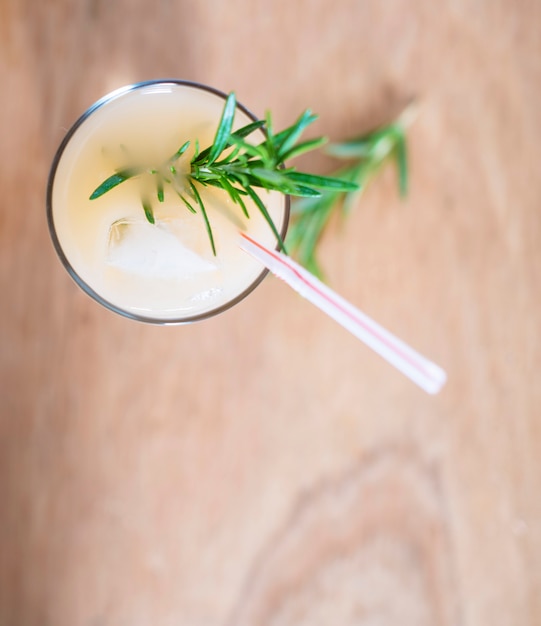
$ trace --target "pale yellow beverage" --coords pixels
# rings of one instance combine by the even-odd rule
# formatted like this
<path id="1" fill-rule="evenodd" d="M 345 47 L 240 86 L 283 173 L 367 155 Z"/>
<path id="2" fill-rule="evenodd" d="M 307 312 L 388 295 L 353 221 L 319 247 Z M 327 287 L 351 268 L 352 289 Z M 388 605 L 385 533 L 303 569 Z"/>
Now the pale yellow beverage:
<path id="1" fill-rule="evenodd" d="M 223 190 L 198 187 L 207 210 L 216 246 L 216 256 L 212 250 L 202 213 L 191 214 L 171 186 L 165 186 L 163 202 L 158 201 L 149 175 L 127 180 L 97 199 L 90 200 L 90 194 L 113 172 L 135 163 L 162 163 L 189 139 L 190 146 L 179 162 L 179 167 L 188 166 L 196 141 L 203 149 L 212 142 L 224 106 L 225 94 L 207 87 L 181 81 L 142 83 L 121 89 L 99 101 L 72 128 L 58 151 L 50 176 L 48 192 L 48 217 L 53 242 L 66 268 L 81 287 L 98 302 L 119 313 L 143 321 L 162 323 L 180 323 L 202 319 L 225 310 L 246 296 L 265 276 L 265 269 L 238 247 L 239 232 L 243 230 L 268 247 L 277 247 L 277 240 L 255 204 L 246 201 L 250 219 L 246 218 Z M 279 193 L 260 190 L 259 194 L 279 232 L 284 236 L 288 217 L 288 199 Z M 256 118 L 238 104 L 234 128 L 242 127 Z M 156 223 L 148 223 L 141 203 L 142 196 L 151 200 Z M 258 130 L 251 140 L 260 141 L 264 136 Z"/>

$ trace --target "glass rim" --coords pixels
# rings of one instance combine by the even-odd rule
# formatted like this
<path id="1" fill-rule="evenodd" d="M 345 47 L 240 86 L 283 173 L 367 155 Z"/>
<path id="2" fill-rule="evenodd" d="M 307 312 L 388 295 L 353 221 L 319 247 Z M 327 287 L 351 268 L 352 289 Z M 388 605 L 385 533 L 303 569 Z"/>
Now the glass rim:
<path id="1" fill-rule="evenodd" d="M 181 325 L 205 320 L 218 315 L 235 306 L 247 297 L 262 282 L 269 272 L 267 268 L 263 268 L 253 281 L 241 292 L 233 298 L 216 307 L 200 313 L 172 318 L 164 318 L 142 315 L 122 308 L 106 299 L 93 289 L 75 270 L 64 252 L 56 231 L 54 222 L 52 197 L 55 178 L 58 167 L 64 152 L 72 138 L 80 127 L 95 111 L 114 100 L 132 91 L 155 85 L 178 85 L 206 91 L 226 100 L 227 94 L 219 89 L 194 81 L 179 79 L 154 79 L 130 84 L 119 88 L 103 96 L 93 104 L 74 122 L 65 135 L 56 152 L 52 162 L 47 183 L 46 198 L 46 209 L 49 232 L 56 252 L 65 269 L 78 286 L 90 297 L 105 308 L 124 317 L 140 322 L 157 325 Z M 290 195 L 283 195 L 284 205 L 280 235 L 283 241 L 287 231 L 290 215 Z M 241 103 L 237 102 L 235 107 L 255 122 L 260 119 Z M 276 248 L 280 247 L 277 242 Z"/>

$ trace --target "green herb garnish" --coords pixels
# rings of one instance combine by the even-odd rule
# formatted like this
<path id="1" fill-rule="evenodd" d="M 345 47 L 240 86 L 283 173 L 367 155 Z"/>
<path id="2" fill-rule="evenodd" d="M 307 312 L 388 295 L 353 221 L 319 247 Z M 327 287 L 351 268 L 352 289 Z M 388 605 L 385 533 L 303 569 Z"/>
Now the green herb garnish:
<path id="1" fill-rule="evenodd" d="M 131 167 L 118 170 L 101 183 L 90 196 L 91 201 L 98 198 L 128 180 L 142 176 L 153 177 L 157 202 L 164 202 L 165 187 L 170 186 L 178 196 L 185 207 L 193 213 L 200 213 L 205 223 L 212 251 L 216 254 L 215 241 L 202 194 L 200 189 L 210 186 L 224 190 L 245 216 L 249 217 L 245 199 L 250 198 L 262 214 L 272 230 L 281 248 L 285 250 L 284 243 L 257 190 L 261 189 L 277 191 L 287 195 L 300 196 L 313 199 L 323 197 L 322 192 L 340 193 L 355 192 L 359 185 L 352 180 L 307 174 L 285 166 L 285 161 L 320 147 L 327 141 L 324 137 L 299 142 L 302 132 L 317 119 L 310 111 L 304 112 L 293 125 L 278 133 L 273 132 L 270 113 L 262 120 L 253 122 L 233 132 L 236 103 L 235 95 L 231 92 L 226 100 L 215 136 L 211 145 L 200 151 L 196 140 L 195 151 L 188 165 L 180 166 L 179 161 L 191 143 L 187 141 L 169 158 L 156 168 Z M 140 200 L 149 223 L 155 223 L 151 200 L 145 196 Z M 255 144 L 246 140 L 259 128 L 265 132 L 265 139 Z"/>
<path id="2" fill-rule="evenodd" d="M 287 245 L 293 250 L 300 263 L 317 276 L 322 277 L 323 273 L 316 256 L 317 245 L 335 207 L 341 207 L 344 214 L 348 214 L 358 198 L 374 175 L 386 164 L 391 161 L 395 161 L 398 171 L 398 183 L 401 196 L 406 196 L 408 184 L 408 171 L 405 134 L 405 129 L 410 120 L 411 109 L 407 109 L 398 120 L 371 133 L 343 142 L 329 145 L 326 151 L 330 156 L 351 161 L 351 163 L 333 173 L 334 179 L 357 184 L 357 189 L 350 191 L 326 188 L 318 197 L 300 199 L 293 203 L 292 218 L 288 232 Z"/>

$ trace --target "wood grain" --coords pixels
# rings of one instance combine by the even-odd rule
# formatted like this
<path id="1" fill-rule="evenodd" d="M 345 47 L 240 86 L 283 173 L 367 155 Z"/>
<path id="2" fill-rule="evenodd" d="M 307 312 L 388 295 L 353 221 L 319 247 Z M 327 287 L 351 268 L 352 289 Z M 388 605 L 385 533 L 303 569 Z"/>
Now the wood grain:
<path id="1" fill-rule="evenodd" d="M 0 288 L 0 626 L 168 626 L 373 625 L 496 626 L 541 624 L 541 383 L 540 298 L 541 270 L 541 7 L 538 2 L 398 0 L 390 3 L 322 0 L 231 1 L 53 0 L 49 3 L 0 0 Z M 363 131 L 393 116 L 413 96 L 419 103 L 419 117 L 410 131 L 411 190 L 406 202 L 397 198 L 395 173 L 388 169 L 366 192 L 345 224 L 335 220 L 322 243 L 321 258 L 333 287 L 449 371 L 449 383 L 439 397 L 428 397 L 276 280 L 268 278 L 246 301 L 216 319 L 191 326 L 162 329 L 130 322 L 103 310 L 77 289 L 56 259 L 48 236 L 44 205 L 48 168 L 61 137 L 81 112 L 104 93 L 125 83 L 157 77 L 182 77 L 237 91 L 238 99 L 260 115 L 269 107 L 281 126 L 309 107 L 321 115 L 314 130 L 337 139 Z M 326 158 L 310 158 L 304 165 L 325 172 L 333 165 Z"/>

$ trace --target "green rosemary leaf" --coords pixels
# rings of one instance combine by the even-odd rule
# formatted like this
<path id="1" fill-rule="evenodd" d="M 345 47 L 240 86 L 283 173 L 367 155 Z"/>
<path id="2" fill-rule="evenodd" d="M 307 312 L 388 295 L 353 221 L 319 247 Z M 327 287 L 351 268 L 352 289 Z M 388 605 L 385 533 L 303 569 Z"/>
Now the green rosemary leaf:
<path id="1" fill-rule="evenodd" d="M 249 215 L 246 207 L 241 197 L 241 191 L 244 193 L 243 189 L 240 191 L 231 184 L 227 177 L 225 175 L 219 180 L 223 188 L 228 194 L 234 203 L 240 206 L 245 216 L 249 219 Z"/>
<path id="2" fill-rule="evenodd" d="M 229 139 L 230 139 L 236 108 L 236 99 L 235 95 L 232 91 L 227 98 L 211 149 L 208 158 L 208 165 L 211 165 L 218 157 L 226 147 Z"/>
<path id="3" fill-rule="evenodd" d="M 290 189 L 289 194 L 297 197 L 306 198 L 317 198 L 319 199 L 322 195 L 321 191 L 314 188 L 296 184 L 295 186 Z"/>
<path id="4" fill-rule="evenodd" d="M 274 140 L 274 136 L 272 120 L 271 112 L 268 109 L 265 113 L 265 125 L 267 138 L 272 142 Z"/>
<path id="5" fill-rule="evenodd" d="M 291 212 L 292 216 L 292 225 L 288 232 L 288 238 L 293 235 L 296 225 L 304 218 L 310 220 L 311 216 L 310 214 L 318 212 L 335 202 L 338 197 L 340 192 L 326 192 L 316 197 L 308 197 L 297 200 L 292 204 Z"/>
<path id="6" fill-rule="evenodd" d="M 408 187 L 408 164 L 406 144 L 404 133 L 402 129 L 397 127 L 396 130 L 396 137 L 395 158 L 398 170 L 399 186 L 401 196 L 404 197 L 407 195 Z"/>
<path id="7" fill-rule="evenodd" d="M 204 204 L 196 187 L 190 179 L 189 184 L 197 203 L 201 210 L 204 220 L 212 251 L 214 256 L 216 256 L 216 249 L 213 235 L 212 230 Z"/>
<path id="8" fill-rule="evenodd" d="M 350 180 L 356 182 L 358 186 L 358 190 L 343 195 L 342 209 L 344 214 L 349 214 L 354 206 L 358 198 L 364 190 L 369 180 L 376 172 L 378 167 L 369 167 L 363 159 L 343 171 L 342 175 L 346 180 Z"/>
<path id="9" fill-rule="evenodd" d="M 197 212 L 196 210 L 191 204 L 185 197 L 184 195 L 177 191 L 177 194 L 181 200 L 185 205 L 190 212 L 194 214 L 198 213 Z"/>
<path id="10" fill-rule="evenodd" d="M 272 117 L 270 111 L 266 111 L 265 115 L 266 129 L 266 137 L 264 143 L 265 148 L 268 155 L 268 161 L 267 165 L 272 168 L 274 164 L 281 162 L 284 159 L 280 159 L 277 154 L 277 147 L 275 144 L 275 140 L 272 121 Z"/>
<path id="11" fill-rule="evenodd" d="M 250 175 L 257 179 L 263 183 L 263 186 L 267 186 L 271 189 L 280 189 L 281 187 L 290 188 L 291 184 L 286 176 L 285 176 L 278 170 L 271 170 L 260 167 L 255 167 L 250 170 Z"/>
<path id="12" fill-rule="evenodd" d="M 291 172 L 288 176 L 292 181 L 321 189 L 329 189 L 341 191 L 354 191 L 358 189 L 358 185 L 356 183 L 338 178 L 333 178 L 309 174 L 301 172 Z"/>
<path id="13" fill-rule="evenodd" d="M 192 178 L 201 182 L 215 180 L 220 180 L 222 175 L 220 171 L 210 170 L 196 167 L 192 167 L 191 176 Z"/>
<path id="14" fill-rule="evenodd" d="M 245 142 L 243 138 L 231 136 L 232 143 L 238 147 L 239 149 L 243 149 L 245 153 L 251 157 L 259 158 L 263 163 L 267 162 L 268 164 L 270 161 L 268 152 L 265 148 L 265 145 L 263 144 L 256 145 Z"/>
<path id="15" fill-rule="evenodd" d="M 256 130 L 261 128 L 266 125 L 264 120 L 258 120 L 253 122 L 252 122 L 241 128 L 232 133 L 232 137 L 245 137 L 251 134 Z"/>
<path id="16" fill-rule="evenodd" d="M 252 199 L 262 214 L 264 218 L 267 222 L 273 233 L 276 238 L 280 248 L 284 253 L 287 253 L 284 242 L 282 237 L 278 231 L 275 224 L 267 210 L 264 204 L 261 200 L 257 193 L 252 187 L 249 186 L 244 189 Z"/>
<path id="17" fill-rule="evenodd" d="M 146 218 L 150 224 L 155 224 L 155 218 L 154 216 L 152 207 L 150 203 L 147 199 L 142 199 L 142 204 Z"/>
<path id="18" fill-rule="evenodd" d="M 331 216 L 338 194 L 339 193 L 328 193 L 321 197 L 318 203 L 318 210 L 314 212 L 308 213 L 294 221 L 288 232 L 287 241 L 295 251 L 299 262 L 317 276 L 324 278 L 323 273 L 316 257 L 316 250 L 324 230 Z M 295 203 L 295 205 L 303 203 L 303 199 L 299 203 Z"/>
<path id="19" fill-rule="evenodd" d="M 251 184 L 249 177 L 244 172 L 237 168 L 234 171 L 228 170 L 227 175 L 232 181 L 241 185 L 243 189 L 244 189 Z"/>
<path id="20" fill-rule="evenodd" d="M 293 147 L 286 152 L 282 156 L 282 161 L 286 161 L 293 158 L 300 156 L 302 154 L 319 148 L 327 142 L 327 139 L 324 137 L 321 137 L 303 142 Z"/>
<path id="21" fill-rule="evenodd" d="M 221 182 L 223 187 L 229 195 L 234 202 L 240 206 L 243 213 L 246 218 L 250 218 L 248 210 L 242 196 L 247 194 L 244 189 L 240 189 L 233 186 L 229 181 L 225 175 Z"/>
<path id="22" fill-rule="evenodd" d="M 177 160 L 182 156 L 189 146 L 191 142 L 189 140 L 182 144 L 182 146 L 170 157 L 169 162 L 172 163 Z"/>
<path id="23" fill-rule="evenodd" d="M 142 172 L 138 169 L 126 169 L 117 172 L 106 179 L 93 191 L 89 198 L 91 200 L 97 199 L 115 187 Z"/>
<path id="24" fill-rule="evenodd" d="M 157 177 L 156 185 L 157 197 L 159 202 L 162 203 L 164 202 L 164 191 L 163 180 L 161 177 Z"/>
<path id="25" fill-rule="evenodd" d="M 380 159 L 391 150 L 396 140 L 396 132 L 397 128 L 396 124 L 391 124 L 366 134 L 343 142 L 333 143 L 326 148 L 325 152 L 331 156 L 344 159 Z"/>
<path id="26" fill-rule="evenodd" d="M 317 119 L 316 115 L 312 114 L 310 110 L 306 110 L 292 126 L 277 134 L 274 137 L 275 144 L 278 155 L 283 161 L 283 155 L 287 153 L 293 146 L 304 130 L 308 126 Z"/>
<path id="27" fill-rule="evenodd" d="M 224 158 L 219 161 L 214 161 L 214 167 L 219 168 L 235 160 L 238 156 L 241 150 L 241 146 L 235 146 Z"/>
<path id="28" fill-rule="evenodd" d="M 326 153 L 333 157 L 345 159 L 361 159 L 369 157 L 373 148 L 374 142 L 371 138 L 361 137 L 343 142 L 330 144 L 325 150 Z"/>
<path id="29" fill-rule="evenodd" d="M 246 193 L 243 189 L 241 193 L 241 191 L 237 189 L 238 194 L 237 199 L 237 203 L 241 208 L 242 211 L 245 216 L 245 217 L 249 219 L 250 217 L 248 210 L 244 201 L 241 195 L 245 195 Z"/>
<path id="30" fill-rule="evenodd" d="M 206 162 L 213 146 L 211 145 L 201 151 L 199 150 L 199 146 L 197 146 L 191 161 L 192 166 L 201 164 Z"/>
<path id="31" fill-rule="evenodd" d="M 194 153 L 192 157 L 191 163 L 197 162 L 200 154 L 200 149 L 199 140 L 197 139 L 195 140 L 194 149 Z M 210 153 L 210 149 L 209 147 L 209 151 Z"/>

